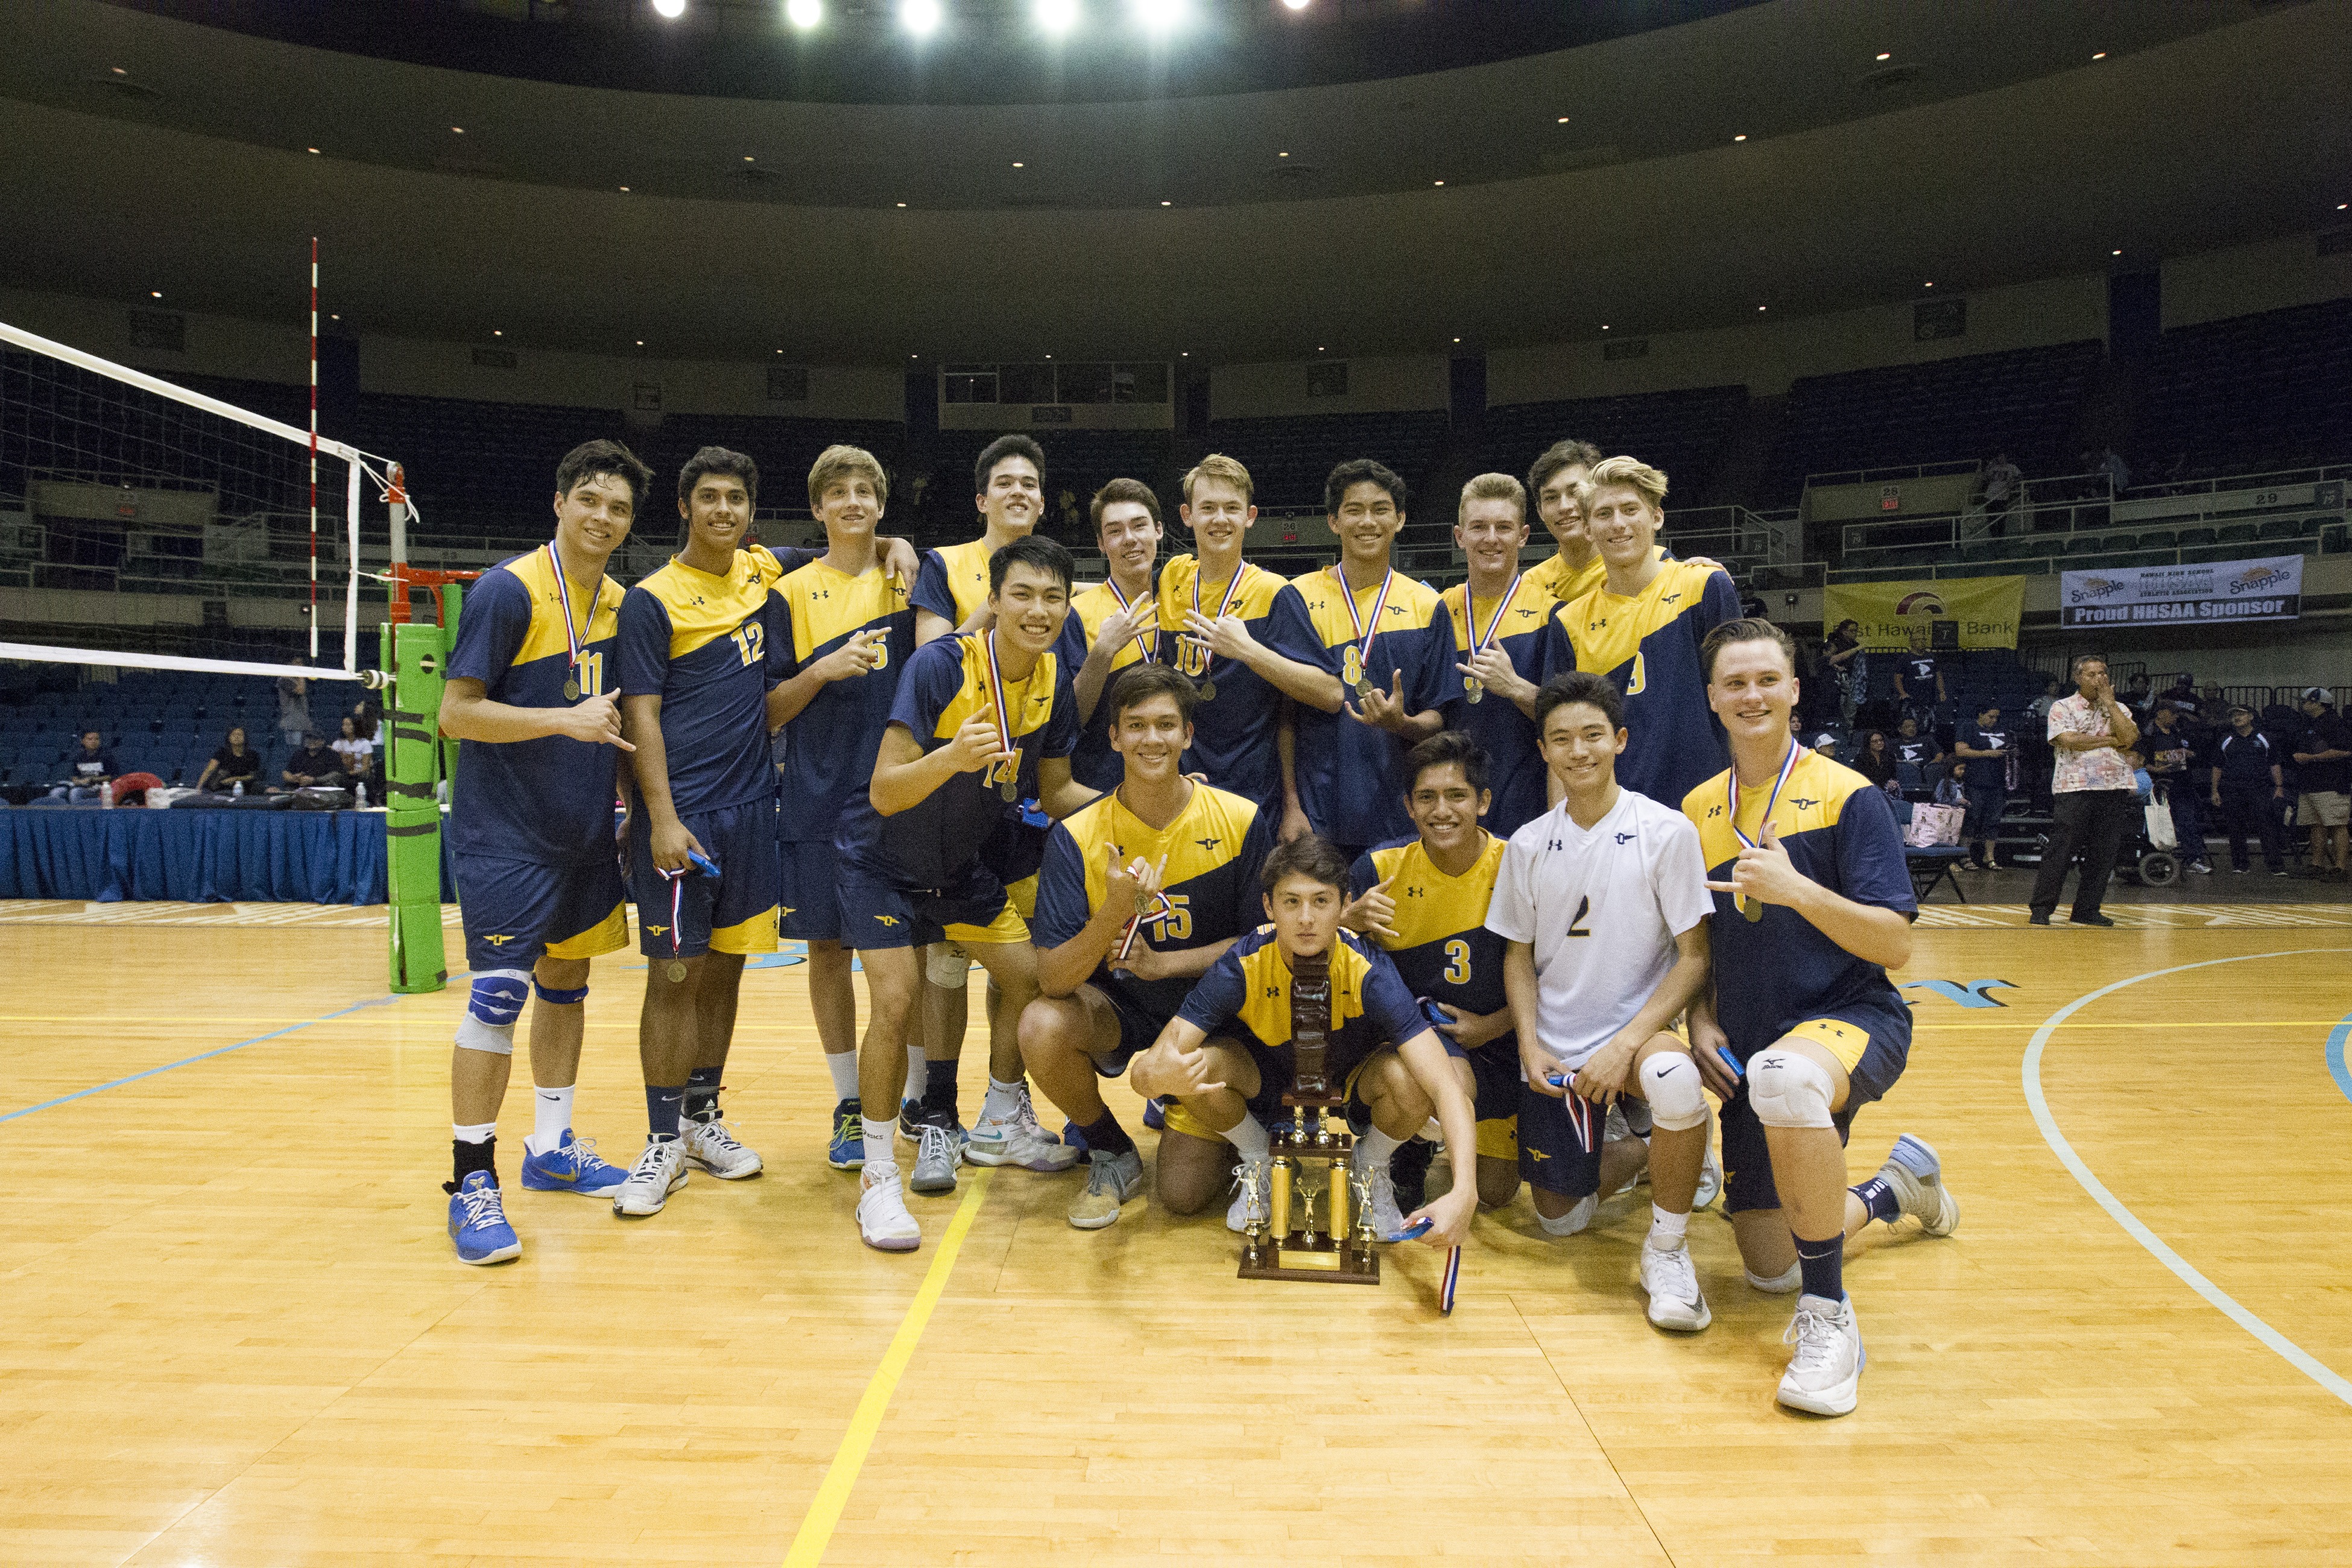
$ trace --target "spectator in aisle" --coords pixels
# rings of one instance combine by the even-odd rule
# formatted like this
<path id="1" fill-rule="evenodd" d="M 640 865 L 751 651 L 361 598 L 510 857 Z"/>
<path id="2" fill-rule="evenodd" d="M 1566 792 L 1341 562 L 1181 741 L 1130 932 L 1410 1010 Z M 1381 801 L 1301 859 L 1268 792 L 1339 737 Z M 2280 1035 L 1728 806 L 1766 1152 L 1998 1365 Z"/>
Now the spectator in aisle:
<path id="1" fill-rule="evenodd" d="M 1983 506 L 1989 520 L 1987 532 L 1997 537 L 2005 531 L 2008 514 L 2016 502 L 2022 476 L 2005 451 L 1999 451 L 1983 473 Z"/>
<path id="2" fill-rule="evenodd" d="M 2208 874 L 2213 869 L 2206 855 L 2196 784 L 2199 740 L 2182 721 L 2181 712 L 2175 700 L 2158 700 L 2148 727 L 2142 731 L 2138 745 L 2158 795 L 2169 808 L 2186 871 Z"/>
<path id="3" fill-rule="evenodd" d="M 302 749 L 290 757 L 282 773 L 283 784 L 291 789 L 310 786 L 341 786 L 345 782 L 341 757 L 314 731 L 304 734 Z"/>
<path id="4" fill-rule="evenodd" d="M 278 705 L 278 727 L 289 751 L 302 745 L 311 728 L 309 708 L 309 681 L 303 677 L 280 677 L 276 684 Z"/>
<path id="5" fill-rule="evenodd" d="M 121 774 L 114 753 L 104 746 L 100 731 L 91 728 L 81 734 L 79 750 L 69 757 L 66 765 L 67 781 L 51 790 L 51 797 L 79 801 L 99 800 L 102 786 Z"/>
<path id="6" fill-rule="evenodd" d="M 1898 664 L 1896 673 L 1896 693 L 1903 715 L 1918 717 L 1928 727 L 1935 723 L 1948 697 L 1940 662 L 1929 647 L 1928 633 L 1923 628 L 1912 632 L 1911 650 Z"/>
<path id="7" fill-rule="evenodd" d="M 2053 705 L 2046 726 L 2055 757 L 2053 783 L 2053 830 L 2042 857 L 2030 900 L 2032 925 L 2048 926 L 2071 864 L 2079 850 L 2083 865 L 2070 919 L 2077 925 L 2112 926 L 2115 922 L 2101 911 L 2105 890 L 2137 804 L 2132 769 L 2123 752 L 2138 740 L 2138 728 L 2116 698 L 2104 658 L 2087 654 L 2073 661 L 2078 692 Z"/>
<path id="8" fill-rule="evenodd" d="M 342 761 L 342 771 L 353 780 L 362 780 L 373 776 L 373 741 L 362 733 L 359 720 L 347 714 L 341 721 L 341 735 L 330 747 Z"/>
<path id="9" fill-rule="evenodd" d="M 2252 868 L 2246 836 L 2250 827 L 2260 840 L 2268 869 L 2274 878 L 2285 876 L 2281 811 L 2286 797 L 2282 765 L 2267 737 L 2256 727 L 2254 711 L 2242 704 L 2229 708 L 2230 727 L 2209 752 L 2210 779 L 2210 802 L 2226 833 L 2234 874 L 2245 874 Z"/>
<path id="10" fill-rule="evenodd" d="M 261 760 L 258 752 L 247 747 L 246 728 L 240 725 L 229 727 L 222 745 L 206 763 L 194 786 L 200 791 L 232 792 L 239 783 L 250 789 L 257 789 L 261 783 Z"/>
<path id="11" fill-rule="evenodd" d="M 2000 704 L 1989 701 L 1958 728 L 1954 749 L 1958 766 L 1964 769 L 1965 815 L 1962 838 L 1970 852 L 1960 869 L 1987 870 L 1995 868 L 1994 844 L 2008 796 L 2009 774 L 2014 756 L 2011 732 L 2002 723 Z"/>
<path id="12" fill-rule="evenodd" d="M 1885 789 L 1895 789 L 1895 760 L 1888 737 L 1884 731 L 1874 730 L 1866 733 L 1853 766 L 1875 784 Z"/>
<path id="13" fill-rule="evenodd" d="M 1863 693 L 1863 681 L 1867 670 L 1858 620 L 1849 618 L 1842 621 L 1823 644 L 1822 661 L 1836 686 L 1841 721 L 1850 727 Z"/>
<path id="14" fill-rule="evenodd" d="M 2352 869 L 2352 858 L 2347 858 L 2352 826 L 2352 732 L 2338 715 L 2328 689 L 2314 685 L 2302 691 L 2300 706 L 2305 721 L 2293 756 L 2298 767 L 2299 795 L 2295 822 L 2310 831 L 2310 858 L 2305 875 L 2314 877 L 2341 876 Z"/>

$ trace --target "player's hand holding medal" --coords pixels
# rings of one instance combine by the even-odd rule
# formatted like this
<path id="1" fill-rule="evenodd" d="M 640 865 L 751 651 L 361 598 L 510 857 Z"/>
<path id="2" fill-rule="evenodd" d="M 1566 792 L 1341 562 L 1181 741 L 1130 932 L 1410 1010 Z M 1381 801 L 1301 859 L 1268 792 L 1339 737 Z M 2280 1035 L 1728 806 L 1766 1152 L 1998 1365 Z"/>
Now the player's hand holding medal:
<path id="1" fill-rule="evenodd" d="M 1199 575 L 1195 575 L 1192 587 L 1192 604 L 1186 614 L 1187 638 L 1204 653 L 1203 669 L 1213 658 L 1242 658 L 1255 644 L 1242 618 L 1228 612 L 1254 568 L 1244 562 L 1238 566 L 1213 614 L 1203 614 L 1201 605 Z M 1197 683 L 1201 701 L 1213 701 L 1216 695 L 1215 681 L 1205 677 Z"/>
<path id="2" fill-rule="evenodd" d="M 1106 843 L 1107 868 L 1103 911 L 1129 910 L 1120 937 L 1108 961 L 1114 973 L 1131 978 L 1154 978 L 1139 973 L 1131 961 L 1136 953 L 1154 952 L 1147 943 L 1138 947 L 1144 925 L 1165 923 L 1174 907 L 1160 890 L 1167 861 L 1164 854 L 1156 865 L 1137 857 L 1124 866 L 1119 863 L 1118 847 Z"/>

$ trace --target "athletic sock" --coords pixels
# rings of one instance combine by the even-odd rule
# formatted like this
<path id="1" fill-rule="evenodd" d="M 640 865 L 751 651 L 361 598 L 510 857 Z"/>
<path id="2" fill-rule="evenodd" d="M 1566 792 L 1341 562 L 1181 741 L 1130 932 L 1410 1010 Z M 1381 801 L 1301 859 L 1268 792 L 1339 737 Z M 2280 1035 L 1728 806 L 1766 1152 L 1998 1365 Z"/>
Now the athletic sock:
<path id="1" fill-rule="evenodd" d="M 719 1067 L 697 1067 L 690 1071 L 682 1106 L 682 1114 L 686 1119 L 699 1121 L 714 1121 L 719 1119 L 718 1107 L 723 1068 Z"/>
<path id="2" fill-rule="evenodd" d="M 1687 1212 L 1680 1214 L 1671 1214 L 1653 1203 L 1653 1224 L 1647 1244 L 1661 1250 L 1673 1250 L 1685 1245 L 1689 1215 Z"/>
<path id="3" fill-rule="evenodd" d="M 1270 1142 L 1266 1129 L 1244 1110 L 1244 1117 L 1233 1127 L 1221 1134 L 1240 1152 L 1244 1158 L 1262 1161 L 1270 1159 Z"/>
<path id="4" fill-rule="evenodd" d="M 562 1134 L 570 1129 L 575 1086 L 567 1086 L 558 1089 L 534 1086 L 534 1130 L 526 1141 L 526 1152 L 543 1155 L 552 1152 L 561 1146 Z"/>
<path id="5" fill-rule="evenodd" d="M 855 1051 L 836 1054 L 826 1054 L 824 1059 L 831 1077 L 837 1101 L 859 1099 L 858 1057 Z"/>
<path id="6" fill-rule="evenodd" d="M 928 1063 L 922 1046 L 910 1044 L 905 1047 L 908 1065 L 905 1099 L 919 1101 L 925 1098 L 929 1082 Z"/>
<path id="7" fill-rule="evenodd" d="M 1114 1111 L 1107 1110 L 1099 1119 L 1080 1128 L 1087 1149 L 1115 1156 L 1132 1151 L 1136 1145 L 1119 1122 Z"/>
<path id="8" fill-rule="evenodd" d="M 871 1171 L 882 1166 L 895 1167 L 895 1118 L 880 1121 L 860 1115 L 866 1169 Z"/>
<path id="9" fill-rule="evenodd" d="M 951 1059 L 926 1065 L 929 1068 L 929 1081 L 919 1100 L 927 1119 L 952 1126 L 960 1122 L 957 1072 L 960 1062 Z"/>
<path id="10" fill-rule="evenodd" d="M 1360 1160 L 1359 1170 L 1386 1169 L 1403 1141 L 1387 1134 L 1375 1125 L 1369 1128 L 1358 1141 L 1357 1151 Z"/>
<path id="11" fill-rule="evenodd" d="M 650 1138 L 656 1141 L 678 1138 L 680 1132 L 680 1118 L 684 1091 L 681 1087 L 661 1087 L 647 1085 L 646 1090 Z"/>
<path id="12" fill-rule="evenodd" d="M 1023 1084 L 1021 1080 L 997 1080 L 992 1075 L 988 1081 L 988 1089 L 982 1110 L 982 1118 L 990 1120 L 1006 1120 L 1014 1115 L 1018 1109 L 1020 1093 Z"/>
<path id="13" fill-rule="evenodd" d="M 453 1124 L 453 1178 L 444 1190 L 455 1193 L 468 1174 L 477 1171 L 488 1172 L 495 1185 L 497 1179 L 495 1162 L 495 1124 Z"/>
<path id="14" fill-rule="evenodd" d="M 1848 1189 L 1864 1205 L 1871 1218 L 1891 1224 L 1900 1216 L 1902 1211 L 1898 1194 L 1884 1175 L 1876 1175 Z"/>
<path id="15" fill-rule="evenodd" d="M 1844 1237 L 1842 1234 L 1820 1240 L 1796 1239 L 1796 1248 L 1801 1268 L 1803 1291 L 1832 1302 L 1843 1301 L 1842 1264 Z"/>

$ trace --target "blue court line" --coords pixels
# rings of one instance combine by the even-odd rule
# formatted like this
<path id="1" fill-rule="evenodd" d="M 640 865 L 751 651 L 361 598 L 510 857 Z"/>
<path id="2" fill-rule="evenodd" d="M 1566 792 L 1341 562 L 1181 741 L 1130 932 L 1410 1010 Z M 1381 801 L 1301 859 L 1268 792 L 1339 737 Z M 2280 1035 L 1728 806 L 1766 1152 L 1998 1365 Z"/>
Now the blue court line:
<path id="1" fill-rule="evenodd" d="M 2219 1288 L 2154 1234 L 2095 1177 L 2058 1129 L 2043 1095 L 2040 1074 L 2044 1049 L 2052 1035 L 2075 1012 L 2105 996 L 2145 980 L 2222 964 L 2319 952 L 2342 953 L 2341 947 L 2251 954 L 2205 961 L 2149 972 L 2113 983 L 2076 999 L 2050 1016 L 2034 1033 L 2023 1058 L 2021 1072 L 2024 1093 L 2041 1132 L 2080 1184 L 2129 1235 L 2204 1299 L 2263 1344 L 2347 1405 L 2352 1406 L 2352 1382 L 2310 1355 Z M 2342 1048 L 2347 1034 L 2352 1034 L 2351 1018 L 2331 1035 L 2330 1048 L 2339 1084 L 2344 1084 Z"/>
<path id="2" fill-rule="evenodd" d="M 2352 1046 L 2352 1016 L 2348 1016 L 2332 1031 L 2326 1044 L 2326 1058 L 2330 1073 L 2339 1089 L 2348 1099 L 2352 1099 L 2352 1064 L 2347 1064 L 2347 1046 Z"/>

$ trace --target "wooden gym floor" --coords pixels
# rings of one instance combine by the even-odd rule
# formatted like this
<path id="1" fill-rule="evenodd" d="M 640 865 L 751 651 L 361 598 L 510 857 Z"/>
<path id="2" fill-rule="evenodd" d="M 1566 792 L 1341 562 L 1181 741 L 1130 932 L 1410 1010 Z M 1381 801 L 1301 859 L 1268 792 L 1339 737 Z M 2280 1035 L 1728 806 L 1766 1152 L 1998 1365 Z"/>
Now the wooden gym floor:
<path id="1" fill-rule="evenodd" d="M 2352 904 L 2117 903 L 2118 930 L 2026 930 L 2017 903 L 1934 907 L 1907 972 L 1918 1027 L 1909 1075 L 1857 1124 L 1851 1166 L 1866 1173 L 1905 1129 L 1938 1146 L 1964 1216 L 1949 1240 L 1875 1231 L 1849 1267 L 1871 1358 L 1856 1415 L 1822 1422 L 1773 1405 L 1790 1303 L 1747 1289 L 1721 1219 L 1699 1215 L 1690 1234 L 1717 1321 L 1695 1340 L 1652 1331 L 1633 1277 L 1644 1206 L 1621 1200 L 1590 1235 L 1552 1243 L 1520 1202 L 1479 1221 L 1453 1317 L 1435 1312 L 1436 1254 L 1394 1247 L 1379 1290 L 1241 1282 L 1219 1217 L 1175 1223 L 1139 1202 L 1108 1232 L 1074 1232 L 1061 1213 L 1082 1177 L 971 1172 L 956 1197 L 916 1200 L 923 1249 L 889 1258 L 858 1245 L 850 1178 L 822 1164 L 829 1093 L 794 966 L 750 973 L 727 1104 L 768 1173 L 734 1185 L 698 1176 L 656 1218 L 625 1225 L 602 1202 L 521 1191 L 515 1173 L 529 1091 L 511 1099 L 502 1161 L 524 1257 L 494 1270 L 457 1266 L 444 1235 L 447 1050 L 464 992 L 388 997 L 381 910 L 0 904 L 0 1156 L 14 1194 L 0 1254 L 0 1561 L 32 1563 L 698 1563 L 879 1564 L 1545 1563 L 2345 1563 L 2352 1552 L 2352 1233 L 2336 1205 L 2352 1186 Z M 634 1037 L 639 960 L 598 963 L 577 1121 L 623 1162 L 643 1135 Z M 979 1100 L 979 1051 L 965 1070 L 967 1118 Z"/>

